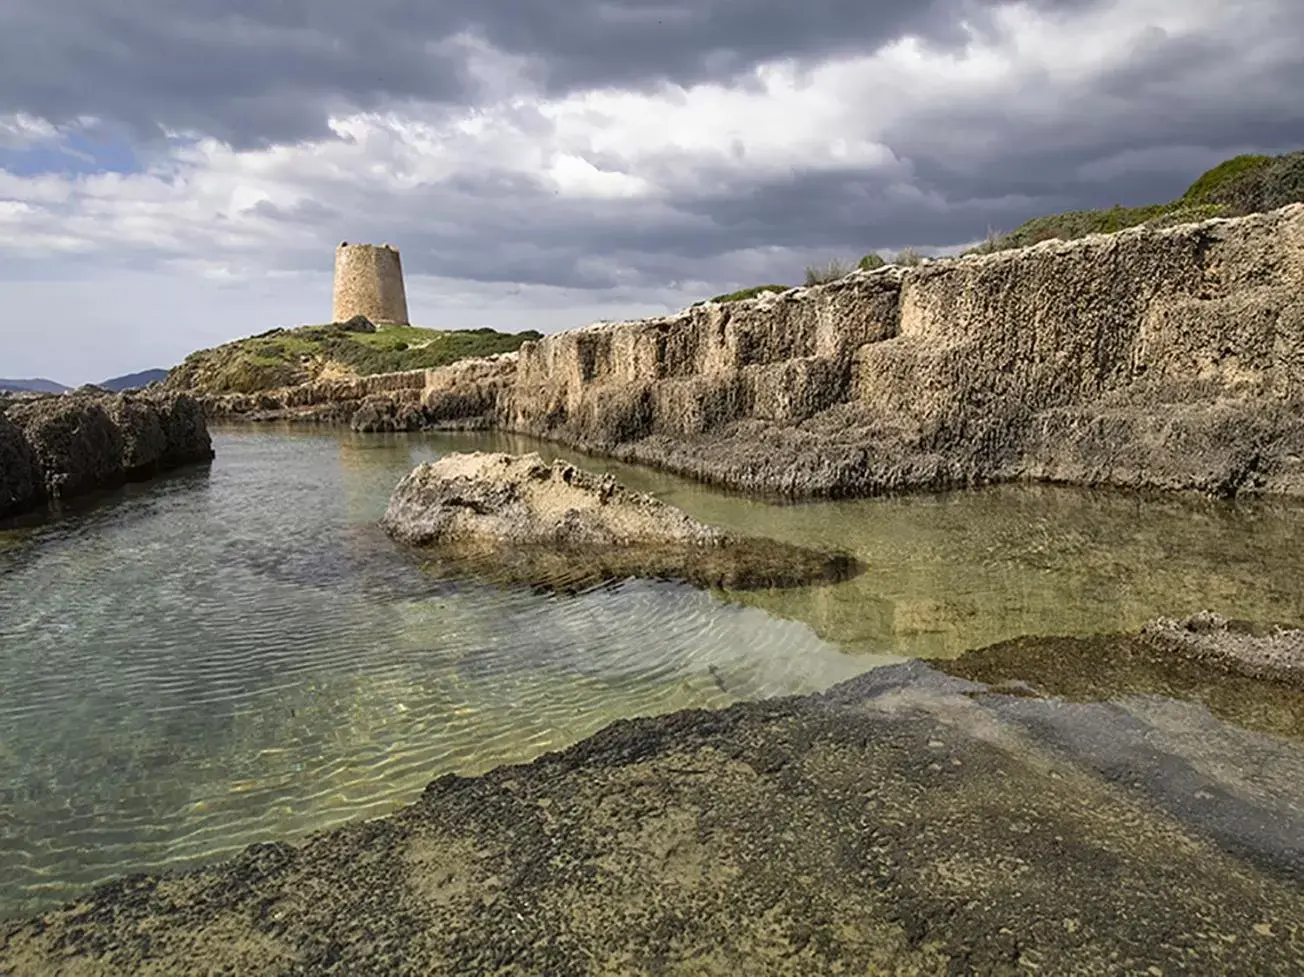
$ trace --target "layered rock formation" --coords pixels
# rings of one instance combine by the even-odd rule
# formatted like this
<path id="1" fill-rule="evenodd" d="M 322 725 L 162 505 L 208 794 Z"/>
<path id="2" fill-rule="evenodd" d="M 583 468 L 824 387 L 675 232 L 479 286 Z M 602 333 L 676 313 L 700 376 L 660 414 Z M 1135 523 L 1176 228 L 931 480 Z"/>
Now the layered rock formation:
<path id="1" fill-rule="evenodd" d="M 201 406 L 192 397 L 182 394 L 148 393 L 111 394 L 99 391 L 0 403 L 0 518 L 101 489 L 144 479 L 188 463 L 207 461 L 214 455 Z"/>
<path id="2" fill-rule="evenodd" d="M 1304 494 L 1304 204 L 1273 212 L 1157 230 L 1145 228 L 987 255 L 856 273 L 837 282 L 729 304 L 705 303 L 667 317 L 587 327 L 525 343 L 517 353 L 414 375 L 392 375 L 396 390 L 320 385 L 210 404 L 216 415 L 352 418 L 369 393 L 412 404 L 427 426 L 495 425 L 755 492 L 801 497 L 840 496 L 1019 479 L 1199 490 L 1224 495 L 1246 492 Z"/>
<path id="3" fill-rule="evenodd" d="M 520 456 L 480 452 L 450 455 L 415 468 L 395 489 L 381 524 L 387 533 L 405 543 L 432 548 L 432 558 L 443 568 L 509 581 L 568 588 L 632 576 L 680 578 L 704 586 L 751 587 L 793 585 L 844 579 L 860 569 L 849 556 L 828 555 L 772 540 L 734 537 L 700 522 L 654 497 L 628 490 L 609 475 L 598 476 L 559 460 L 546 466 L 537 454 Z"/>

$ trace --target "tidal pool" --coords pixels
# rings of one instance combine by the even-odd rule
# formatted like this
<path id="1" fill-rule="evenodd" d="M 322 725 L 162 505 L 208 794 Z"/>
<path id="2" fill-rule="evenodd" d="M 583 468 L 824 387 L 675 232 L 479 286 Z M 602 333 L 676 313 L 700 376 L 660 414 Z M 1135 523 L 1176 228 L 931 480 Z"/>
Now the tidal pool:
<path id="1" fill-rule="evenodd" d="M 233 853 L 251 842 L 280 839 L 395 810 L 443 772 L 476 773 L 571 744 L 618 718 L 820 690 L 872 668 L 912 657 L 945 658 L 1019 634 L 1090 634 L 1134 628 L 1149 618 L 1212 609 L 1229 616 L 1292 622 L 1304 620 L 1304 509 L 1281 503 L 1225 503 L 1023 486 L 855 502 L 776 506 L 539 443 L 497 434 L 365 436 L 345 432 L 231 428 L 216 430 L 214 466 L 112 494 L 63 517 L 0 533 L 0 916 L 35 912 L 121 873 L 185 866 Z M 846 583 L 787 591 L 712 594 L 679 584 L 631 581 L 568 595 L 429 578 L 376 529 L 391 488 L 413 465 L 449 450 L 529 450 L 566 455 L 732 530 L 855 552 L 869 569 Z"/>

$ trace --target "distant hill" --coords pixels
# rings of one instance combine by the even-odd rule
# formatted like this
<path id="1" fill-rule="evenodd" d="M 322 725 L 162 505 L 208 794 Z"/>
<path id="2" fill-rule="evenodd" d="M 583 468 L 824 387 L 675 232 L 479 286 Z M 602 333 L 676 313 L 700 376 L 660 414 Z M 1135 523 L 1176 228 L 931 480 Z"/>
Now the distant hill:
<path id="1" fill-rule="evenodd" d="M 151 369 L 106 380 L 96 385 L 115 392 L 144 387 L 151 383 L 164 381 L 170 372 L 166 369 Z"/>
<path id="2" fill-rule="evenodd" d="M 489 328 L 447 331 L 407 326 L 373 326 L 364 320 L 356 322 L 274 329 L 261 334 L 191 354 L 168 374 L 167 388 L 199 394 L 250 393 L 328 378 L 339 378 L 438 367 L 466 358 L 515 351 L 524 341 L 541 338 L 538 332 L 503 333 Z"/>
<path id="3" fill-rule="evenodd" d="M 56 382 L 42 378 L 33 379 L 0 379 L 0 390 L 15 391 L 25 391 L 47 393 L 62 393 L 71 389 Z"/>

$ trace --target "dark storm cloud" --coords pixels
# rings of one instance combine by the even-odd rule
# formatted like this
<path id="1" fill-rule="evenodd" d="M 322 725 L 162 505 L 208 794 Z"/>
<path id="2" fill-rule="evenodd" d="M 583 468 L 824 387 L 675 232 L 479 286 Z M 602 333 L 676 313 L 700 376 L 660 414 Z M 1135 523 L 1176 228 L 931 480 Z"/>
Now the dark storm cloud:
<path id="1" fill-rule="evenodd" d="M 1111 70 L 1064 79 L 1027 73 L 999 96 L 956 89 L 916 100 L 886 130 L 870 133 L 902 162 L 882 169 L 803 170 L 776 177 L 741 166 L 713 174 L 704 160 L 682 160 L 710 191 L 678 186 L 671 199 L 579 201 L 560 196 L 541 177 L 484 166 L 410 189 L 332 187 L 330 206 L 257 204 L 257 215 L 310 230 L 314 241 L 277 248 L 282 266 L 326 272 L 337 240 L 393 240 L 402 248 L 407 271 L 502 286 L 540 284 L 600 291 L 692 280 L 744 285 L 756 280 L 799 281 L 806 261 L 898 247 L 955 245 L 1054 211 L 1166 200 L 1180 193 L 1201 170 L 1238 151 L 1285 151 L 1304 145 L 1304 61 L 1288 43 L 1265 58 L 1263 39 L 1304 39 L 1304 2 L 1256 0 L 1245 5 L 1232 30 L 1177 36 L 1151 28 L 1128 51 L 1109 51 Z M 468 30 L 506 53 L 527 56 L 532 79 L 548 91 L 723 79 L 780 55 L 814 64 L 833 53 L 866 53 L 909 33 L 942 47 L 965 41 L 960 25 L 996 43 L 995 0 L 808 0 L 683 0 L 603 2 L 352 0 L 118 0 L 115 14 L 106 0 L 20 0 L 0 5 L 0 112 L 19 110 L 56 121 L 92 114 L 145 133 L 157 124 L 202 130 L 241 147 L 321 135 L 328 110 L 430 101 L 456 106 L 476 99 L 475 81 L 449 37 Z M 496 119 L 545 143 L 553 123 L 527 105 Z M 1066 15 L 1097 0 L 1044 0 L 1030 5 Z M 585 157 L 599 167 L 620 171 L 624 161 L 616 152 Z"/>
<path id="2" fill-rule="evenodd" d="M 455 104 L 474 98 L 474 84 L 451 37 L 468 32 L 511 54 L 530 58 L 540 83 L 551 92 L 601 85 L 639 86 L 667 81 L 683 84 L 728 77 L 778 55 L 809 59 L 845 50 L 870 51 L 907 33 L 941 44 L 962 43 L 961 16 L 979 31 L 996 0 L 810 0 L 796 5 L 789 0 L 553 0 L 371 0 L 189 0 L 20 0 L 0 6 L 0 111 L 24 111 L 59 123 L 90 115 L 132 127 L 140 135 L 156 133 L 159 125 L 217 136 L 240 148 L 322 136 L 328 111 L 338 107 L 372 108 L 408 98 Z M 1037 7 L 1070 9 L 1095 0 L 1032 0 Z"/>
<path id="3" fill-rule="evenodd" d="M 1179 196 L 1201 171 L 1242 151 L 1276 153 L 1304 149 L 1304 59 L 1289 48 L 1304 36 L 1304 4 L 1284 0 L 1255 4 L 1260 20 L 1246 19 L 1247 36 L 1287 39 L 1274 58 L 1258 57 L 1246 36 L 1173 36 L 1152 28 L 1118 59 L 1117 66 L 1077 86 L 1034 79 L 1010 99 L 993 100 L 957 97 L 910 114 L 884 131 L 881 138 L 900 156 L 911 160 L 917 187 L 946 196 L 955 220 L 922 221 L 928 232 L 915 243 L 944 244 L 981 230 L 965 223 L 966 210 L 989 211 L 997 226 L 1007 230 L 1033 216 L 1057 211 L 1161 202 Z M 1055 110 L 1047 112 L 1040 91 L 1050 91 Z"/>

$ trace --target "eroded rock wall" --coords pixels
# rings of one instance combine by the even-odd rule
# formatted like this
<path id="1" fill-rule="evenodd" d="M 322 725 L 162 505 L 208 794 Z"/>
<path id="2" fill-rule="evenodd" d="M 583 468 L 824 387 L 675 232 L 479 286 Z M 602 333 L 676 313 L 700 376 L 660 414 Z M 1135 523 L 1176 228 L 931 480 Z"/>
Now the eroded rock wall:
<path id="1" fill-rule="evenodd" d="M 834 283 L 728 304 L 703 303 L 670 316 L 588 326 L 524 344 L 518 353 L 427 371 L 313 385 L 209 405 L 209 410 L 253 417 L 354 418 L 370 396 L 363 425 L 441 426 L 495 425 L 756 492 L 805 497 L 848 495 L 1018 479 L 1196 489 L 1224 495 L 1248 491 L 1304 494 L 1304 204 L 1269 213 L 1158 230 L 1143 228 L 990 255 L 857 272 Z"/>
<path id="2" fill-rule="evenodd" d="M 47 502 L 57 502 L 100 489 L 150 477 L 185 464 L 212 460 L 213 452 L 201 405 L 187 394 L 113 394 L 91 392 L 39 398 L 4 405 L 0 418 L 0 517 L 21 513 Z"/>
<path id="3" fill-rule="evenodd" d="M 1017 478 L 1197 489 L 1224 494 L 1248 490 L 1304 494 L 1304 205 L 1268 214 L 1039 245 L 1031 249 L 852 275 L 837 283 L 723 306 L 705 305 L 662 319 L 589 327 L 522 347 L 519 376 L 499 411 L 503 425 L 744 488 L 799 496 L 851 494 Z"/>

